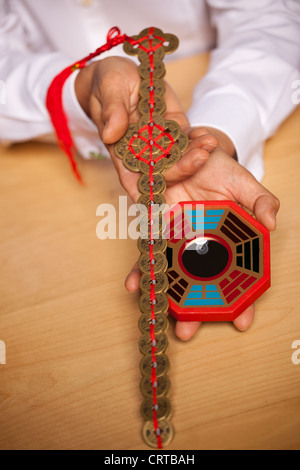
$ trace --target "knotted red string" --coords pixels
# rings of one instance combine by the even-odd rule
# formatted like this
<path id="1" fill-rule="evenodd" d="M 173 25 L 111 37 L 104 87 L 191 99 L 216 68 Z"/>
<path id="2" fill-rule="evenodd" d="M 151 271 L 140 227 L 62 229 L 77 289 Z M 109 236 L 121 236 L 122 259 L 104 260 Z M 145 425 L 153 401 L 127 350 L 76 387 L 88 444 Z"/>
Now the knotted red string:
<path id="1" fill-rule="evenodd" d="M 72 168 L 78 181 L 83 185 L 83 181 L 79 172 L 75 159 L 75 145 L 69 129 L 67 116 L 64 111 L 62 93 L 63 95 L 63 87 L 66 81 L 73 72 L 86 66 L 87 62 L 116 46 L 127 41 L 132 44 L 136 44 L 134 40 L 126 35 L 121 35 L 119 28 L 113 26 L 108 33 L 107 38 L 107 43 L 102 46 L 92 53 L 63 70 L 61 73 L 54 78 L 48 90 L 46 101 L 46 105 L 55 131 L 60 148 L 65 152 L 69 159 Z"/>
<path id="2" fill-rule="evenodd" d="M 154 113 L 155 98 L 154 91 L 154 67 L 153 52 L 163 45 L 164 39 L 157 36 L 154 37 L 161 41 L 155 47 L 151 38 L 155 28 L 150 28 L 149 36 L 144 38 L 140 38 L 136 41 L 126 35 L 121 35 L 120 31 L 116 26 L 109 31 L 107 38 L 107 43 L 99 48 L 94 52 L 62 71 L 59 75 L 55 77 L 50 86 L 48 91 L 46 103 L 57 137 L 60 147 L 67 155 L 69 159 L 73 170 L 79 182 L 83 183 L 74 158 L 75 146 L 68 125 L 68 121 L 63 107 L 62 92 L 64 84 L 67 79 L 74 71 L 85 67 L 86 63 L 106 51 L 114 47 L 127 41 L 134 45 L 138 45 L 149 54 L 150 66 L 150 86 L 149 101 L 150 117 L 148 125 L 138 131 L 138 138 L 145 141 L 145 147 L 141 150 L 139 154 L 136 154 L 132 145 L 137 136 L 133 137 L 130 142 L 128 147 L 135 157 L 149 165 L 150 204 L 149 209 L 149 223 L 153 218 L 152 204 L 154 203 L 153 185 L 154 183 L 153 164 L 157 163 L 161 158 L 166 158 L 171 150 L 175 142 L 172 136 L 162 127 L 154 123 L 153 117 Z M 156 318 L 154 305 L 156 301 L 155 288 L 156 278 L 154 270 L 154 264 L 155 260 L 152 243 L 150 243 L 149 255 L 151 279 L 150 297 L 151 305 L 151 318 L 150 335 L 152 346 L 152 369 L 151 374 L 153 402 L 153 425 L 157 440 L 158 450 L 163 448 L 159 427 L 156 408 L 157 402 L 157 395 L 156 391 L 158 384 L 158 380 L 156 372 L 156 345 L 155 324 Z M 169 145 L 167 149 L 160 146 L 158 142 L 162 136 L 167 136 L 169 140 Z M 154 158 L 153 151 L 154 146 L 160 149 L 161 153 L 158 157 Z M 145 39 L 149 39 L 149 50 L 139 43 Z M 144 152 L 150 147 L 150 160 L 143 157 Z M 150 223 L 150 241 L 154 241 L 153 226 Z M 154 138 L 153 133 L 154 128 L 160 130 L 161 134 Z M 141 135 L 146 128 L 148 131 L 148 139 Z"/>

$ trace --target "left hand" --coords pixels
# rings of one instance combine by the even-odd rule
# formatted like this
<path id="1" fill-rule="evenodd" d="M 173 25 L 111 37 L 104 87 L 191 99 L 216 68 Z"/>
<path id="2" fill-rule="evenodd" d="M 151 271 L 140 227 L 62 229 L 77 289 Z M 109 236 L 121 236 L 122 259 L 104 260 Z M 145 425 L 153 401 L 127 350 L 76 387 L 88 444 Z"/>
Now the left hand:
<path id="1" fill-rule="evenodd" d="M 280 204 L 278 199 L 259 183 L 252 174 L 243 167 L 233 158 L 218 147 L 212 151 L 211 155 L 204 164 L 192 175 L 184 180 L 169 186 L 165 194 L 169 207 L 181 201 L 224 200 L 232 200 L 248 208 L 265 227 L 270 230 L 275 230 L 276 226 L 276 215 L 279 209 Z M 200 322 L 177 322 L 176 327 L 176 333 L 179 338 L 185 341 L 190 339 L 196 332 L 200 326 Z M 252 322 L 254 317 L 254 306 L 252 305 L 241 315 L 234 321 L 234 325 L 241 331 L 246 330 Z M 139 289 L 140 272 L 137 263 L 126 280 L 125 284 L 128 291 L 132 292 Z"/>

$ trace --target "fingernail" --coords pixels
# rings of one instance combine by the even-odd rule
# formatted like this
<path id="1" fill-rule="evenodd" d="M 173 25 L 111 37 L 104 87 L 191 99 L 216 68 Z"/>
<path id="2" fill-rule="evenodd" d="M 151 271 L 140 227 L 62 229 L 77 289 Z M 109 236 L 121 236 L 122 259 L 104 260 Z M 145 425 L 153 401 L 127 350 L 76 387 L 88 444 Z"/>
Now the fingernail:
<path id="1" fill-rule="evenodd" d="M 199 168 L 203 163 L 200 158 L 198 158 L 194 160 L 194 166 L 195 168 Z"/>
<path id="2" fill-rule="evenodd" d="M 206 152 L 202 152 L 202 154 L 201 156 L 199 155 L 195 158 L 193 163 L 195 168 L 198 168 L 202 166 L 209 158 L 209 154 L 206 155 Z"/>
<path id="3" fill-rule="evenodd" d="M 276 213 L 275 211 L 272 211 L 270 215 L 270 217 L 272 221 L 272 225 L 270 226 L 270 230 L 275 230 L 277 224 Z"/>

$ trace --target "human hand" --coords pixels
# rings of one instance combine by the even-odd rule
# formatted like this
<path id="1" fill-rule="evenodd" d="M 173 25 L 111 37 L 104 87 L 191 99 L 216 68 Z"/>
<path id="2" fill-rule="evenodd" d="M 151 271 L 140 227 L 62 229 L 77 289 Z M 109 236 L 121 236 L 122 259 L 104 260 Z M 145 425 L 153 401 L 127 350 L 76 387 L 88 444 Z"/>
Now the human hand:
<path id="1" fill-rule="evenodd" d="M 93 63 L 81 70 L 76 78 L 75 85 L 75 90 L 79 103 L 85 112 L 97 126 L 101 140 L 106 144 L 118 173 L 122 185 L 135 203 L 139 196 L 137 184 L 139 176 L 126 169 L 120 159 L 116 157 L 113 148 L 113 144 L 122 138 L 130 124 L 139 120 L 140 116 L 137 108 L 139 97 L 140 78 L 136 64 L 131 59 L 116 57 L 112 57 Z M 218 138 L 213 135 L 207 130 L 203 128 L 199 128 L 192 130 L 179 101 L 170 86 L 166 83 L 166 92 L 164 96 L 167 110 L 164 119 L 169 120 L 174 120 L 180 125 L 183 131 L 189 134 L 191 142 L 180 161 L 164 173 L 167 184 L 174 184 L 194 174 L 197 170 L 209 157 L 209 152 L 219 144 Z"/>
<path id="2" fill-rule="evenodd" d="M 171 206 L 181 201 L 222 200 L 232 200 L 249 209 L 266 228 L 272 231 L 276 229 L 276 215 L 279 209 L 280 204 L 278 199 L 259 183 L 250 172 L 249 172 L 221 149 L 217 148 L 211 154 L 205 165 L 201 166 L 195 174 L 178 183 L 168 187 L 165 195 L 168 205 Z M 190 339 L 199 329 L 200 322 L 177 322 L 176 327 L 176 333 L 179 338 L 185 341 Z M 241 331 L 248 329 L 254 318 L 254 305 L 252 305 L 241 315 L 233 322 L 237 329 Z M 140 274 L 137 263 L 126 280 L 125 284 L 128 291 L 132 292 L 138 290 Z"/>

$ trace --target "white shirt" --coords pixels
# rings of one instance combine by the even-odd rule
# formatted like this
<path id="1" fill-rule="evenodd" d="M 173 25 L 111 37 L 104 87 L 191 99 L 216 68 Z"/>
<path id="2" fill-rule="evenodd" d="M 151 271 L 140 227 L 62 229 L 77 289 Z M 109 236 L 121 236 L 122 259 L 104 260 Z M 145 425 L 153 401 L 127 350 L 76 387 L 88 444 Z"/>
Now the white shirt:
<path id="1" fill-rule="evenodd" d="M 83 57 L 105 43 L 108 30 L 113 26 L 118 26 L 122 32 L 131 35 L 137 34 L 145 27 L 154 26 L 177 35 L 180 40 L 180 49 L 168 59 L 174 60 L 214 48 L 208 73 L 195 88 L 193 102 L 188 114 L 191 124 L 209 126 L 222 130 L 231 138 L 236 148 L 239 161 L 259 179 L 263 176 L 262 154 L 264 141 L 271 136 L 295 107 L 292 100 L 293 84 L 300 76 L 300 0 L 89 0 L 0 0 L 0 83 L 5 85 L 6 104 L 0 103 L 0 142 L 10 142 L 23 141 L 54 134 L 45 104 L 47 90 L 54 76 L 67 66 Z M 95 126 L 84 113 L 74 95 L 74 73 L 64 87 L 64 104 L 75 142 L 80 153 L 87 158 L 91 152 L 105 152 Z M 123 55 L 122 45 L 103 55 Z"/>

